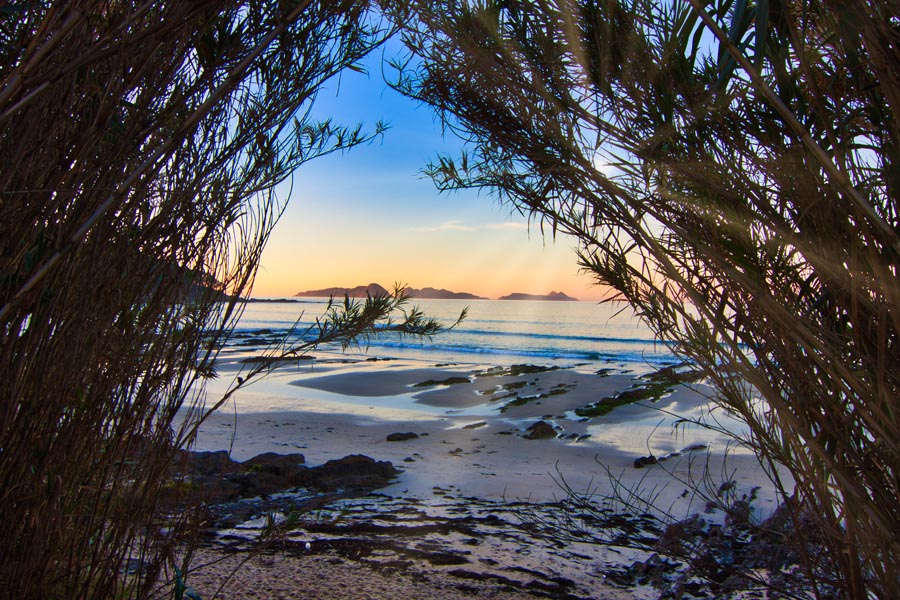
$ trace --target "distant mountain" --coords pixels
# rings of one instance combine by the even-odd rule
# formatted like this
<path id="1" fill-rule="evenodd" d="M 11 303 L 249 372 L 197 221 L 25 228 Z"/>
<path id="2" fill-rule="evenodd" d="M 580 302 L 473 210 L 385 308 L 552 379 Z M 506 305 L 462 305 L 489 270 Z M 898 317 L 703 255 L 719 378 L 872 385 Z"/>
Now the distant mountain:
<path id="1" fill-rule="evenodd" d="M 329 296 L 339 297 L 348 296 L 354 298 L 365 298 L 367 295 L 373 297 L 387 295 L 391 294 L 388 290 L 376 283 L 371 283 L 366 286 L 358 286 L 353 288 L 335 287 L 316 290 L 302 291 L 295 294 L 295 297 L 331 297 Z"/>
<path id="2" fill-rule="evenodd" d="M 390 293 L 387 289 L 376 283 L 371 283 L 366 286 L 359 286 L 352 288 L 337 287 L 298 292 L 294 297 L 340 297 L 347 296 L 355 298 L 363 298 L 368 295 L 373 297 Z M 428 299 L 463 299 L 472 300 L 484 298 L 466 292 L 455 292 L 444 289 L 436 289 L 429 286 L 421 289 L 407 288 L 408 295 L 413 298 Z"/>
<path id="3" fill-rule="evenodd" d="M 520 293 L 513 293 L 499 298 L 499 300 L 531 300 L 554 301 L 577 301 L 577 299 L 569 296 L 562 292 L 551 291 L 549 294 L 544 295 L 540 295 Z"/>
<path id="4" fill-rule="evenodd" d="M 462 292 L 455 292 L 444 289 L 437 289 L 430 287 L 426 287 L 421 289 L 409 288 L 406 290 L 411 298 L 432 299 L 459 299 L 470 300 L 487 299 L 470 293 Z"/>
<path id="5" fill-rule="evenodd" d="M 340 298 L 346 296 L 353 298 L 364 298 L 368 295 L 374 297 L 392 293 L 377 283 L 350 288 L 342 287 L 335 287 L 297 292 L 294 297 L 331 297 Z M 466 292 L 457 292 L 429 287 L 419 289 L 410 287 L 405 290 L 411 298 L 424 299 L 450 299 L 477 300 L 488 299 Z M 539 300 L 562 301 L 577 301 L 577 299 L 560 292 L 551 292 L 545 295 L 539 295 L 516 293 L 501 297 L 500 300 Z"/>

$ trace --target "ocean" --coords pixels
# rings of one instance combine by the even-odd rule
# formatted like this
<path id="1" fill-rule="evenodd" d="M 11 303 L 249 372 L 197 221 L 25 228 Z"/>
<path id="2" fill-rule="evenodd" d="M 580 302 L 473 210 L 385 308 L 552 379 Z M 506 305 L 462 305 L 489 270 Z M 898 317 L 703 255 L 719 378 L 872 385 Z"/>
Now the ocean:
<path id="1" fill-rule="evenodd" d="M 470 362 L 503 365 L 519 363 L 548 364 L 564 367 L 588 363 L 612 364 L 638 371 L 657 368 L 677 361 L 666 345 L 654 339 L 653 333 L 635 317 L 625 304 L 556 301 L 446 300 L 412 299 L 409 306 L 417 306 L 428 316 L 448 324 L 454 322 L 464 308 L 468 308 L 468 315 L 457 327 L 428 339 L 386 333 L 373 336 L 349 349 L 355 353 L 362 352 L 376 358 L 389 357 L 436 362 Z M 280 338 L 296 342 L 325 310 L 328 299 L 305 298 L 289 302 L 254 302 L 246 304 L 233 339 L 238 343 L 262 330 L 269 339 Z M 319 350 L 337 350 L 338 346 L 324 346 Z"/>
<path id="2" fill-rule="evenodd" d="M 560 459 L 559 452 L 582 452 L 591 462 L 596 452 L 625 452 L 630 456 L 664 456 L 691 447 L 733 452 L 734 435 L 742 435 L 746 427 L 722 411 L 711 415 L 710 390 L 703 383 L 660 390 L 647 375 L 680 362 L 626 306 L 588 302 L 417 299 L 413 303 L 427 315 L 452 324 L 465 307 L 469 316 L 455 328 L 428 340 L 381 333 L 343 351 L 339 344 L 321 346 L 308 352 L 315 359 L 283 362 L 234 394 L 220 420 L 206 426 L 197 448 L 214 451 L 239 439 L 239 455 L 246 458 L 256 453 L 297 448 L 316 453 L 319 460 L 339 457 L 328 452 L 350 451 L 343 445 L 328 446 L 328 428 L 307 431 L 310 419 L 348 419 L 360 428 L 346 430 L 356 441 L 352 451 L 404 461 L 383 438 L 366 432 L 377 424 L 393 432 L 420 431 L 429 422 L 441 440 L 460 427 L 474 426 L 519 437 L 537 420 L 546 419 L 559 431 L 562 439 L 547 456 Z M 219 376 L 206 383 L 209 402 L 224 397 L 233 381 L 245 376 L 261 354 L 272 356 L 277 345 L 290 347 L 326 310 L 328 299 L 304 298 L 297 301 L 248 302 L 218 365 Z M 615 404 L 608 412 L 591 409 L 627 390 L 639 400 L 631 404 Z M 247 417 L 255 425 L 235 439 L 232 418 Z M 285 417 L 275 431 L 268 426 L 281 414 L 305 415 Z M 695 424 L 708 421 L 714 425 L 714 431 Z M 509 368 L 527 364 L 537 369 Z M 504 375 L 492 380 L 491 371 Z"/>
<path id="3" fill-rule="evenodd" d="M 382 443 L 385 436 L 371 434 L 371 427 L 384 427 L 384 433 L 431 430 L 436 439 L 444 440 L 460 428 L 477 427 L 495 434 L 505 433 L 519 439 L 536 421 L 545 419 L 559 432 L 560 443 L 547 448 L 547 459 L 572 462 L 576 454 L 592 463 L 596 454 L 626 453 L 632 462 L 635 456 L 666 456 L 691 447 L 723 452 L 747 452 L 734 448 L 735 436 L 744 435 L 746 427 L 724 411 L 713 412 L 712 390 L 703 383 L 660 389 L 648 375 L 679 361 L 626 306 L 588 302 L 419 299 L 412 302 L 427 315 L 451 324 L 465 307 L 469 315 L 460 325 L 429 340 L 386 334 L 377 335 L 343 352 L 339 344 L 322 346 L 308 352 L 315 360 L 286 361 L 232 395 L 228 409 L 204 430 L 198 447 L 205 450 L 221 449 L 237 439 L 242 460 L 256 453 L 298 448 L 322 461 L 352 450 L 404 462 L 403 447 Z M 327 299 L 305 298 L 293 302 L 247 302 L 235 331 L 219 359 L 219 377 L 206 382 L 210 402 L 222 397 L 234 380 L 246 375 L 262 353 L 272 355 L 275 344 L 296 342 L 326 309 Z M 314 420 L 347 419 L 355 426 L 344 431 L 353 448 L 324 442 L 339 439 L 328 432 L 339 425 L 312 426 Z M 232 419 L 250 419 L 238 439 Z M 625 390 L 637 400 L 631 404 L 613 402 Z M 542 476 L 554 467 L 532 456 Z M 483 433 L 451 442 L 460 449 Z M 513 452 L 516 457 L 537 447 L 528 445 Z M 609 401 L 610 411 L 593 409 Z M 440 446 L 431 449 L 443 456 L 447 450 Z M 705 422 L 714 426 L 712 430 L 697 424 Z M 537 368 L 510 368 L 526 364 Z M 484 449 L 473 446 L 474 455 Z"/>

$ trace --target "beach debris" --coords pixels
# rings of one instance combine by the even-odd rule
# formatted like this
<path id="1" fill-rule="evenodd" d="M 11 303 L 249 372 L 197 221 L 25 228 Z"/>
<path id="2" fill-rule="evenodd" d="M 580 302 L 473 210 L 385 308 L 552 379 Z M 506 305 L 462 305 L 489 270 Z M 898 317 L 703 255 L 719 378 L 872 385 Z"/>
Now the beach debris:
<path id="1" fill-rule="evenodd" d="M 398 432 L 387 435 L 386 441 L 391 442 L 405 441 L 419 438 L 418 434 L 411 432 Z"/>
<path id="2" fill-rule="evenodd" d="M 548 439 L 557 437 L 557 433 L 554 427 L 548 422 L 542 420 L 534 423 L 526 429 L 526 433 L 522 436 L 526 439 L 534 440 L 537 439 Z"/>
<path id="3" fill-rule="evenodd" d="M 697 444 L 693 444 L 683 448 L 682 452 L 686 453 L 705 450 L 708 448 L 706 444 L 699 443 Z"/>
<path id="4" fill-rule="evenodd" d="M 643 468 L 645 466 L 656 464 L 660 461 L 653 455 L 648 455 L 650 456 L 636 458 L 634 462 L 634 468 L 637 469 Z"/>
<path id="5" fill-rule="evenodd" d="M 471 423 L 466 425 L 462 427 L 462 429 L 469 430 L 477 429 L 483 427 L 487 426 L 487 423 L 484 421 L 479 421 L 481 422 Z"/>
<path id="6" fill-rule="evenodd" d="M 616 369 L 610 368 L 601 368 L 594 373 L 602 378 L 618 372 Z"/>
<path id="7" fill-rule="evenodd" d="M 635 561 L 628 570 L 628 574 L 617 581 L 623 583 L 643 585 L 650 584 L 657 588 L 661 588 L 667 581 L 670 575 L 676 572 L 680 564 L 667 558 L 662 558 L 656 553 L 652 553 L 646 561 Z"/>

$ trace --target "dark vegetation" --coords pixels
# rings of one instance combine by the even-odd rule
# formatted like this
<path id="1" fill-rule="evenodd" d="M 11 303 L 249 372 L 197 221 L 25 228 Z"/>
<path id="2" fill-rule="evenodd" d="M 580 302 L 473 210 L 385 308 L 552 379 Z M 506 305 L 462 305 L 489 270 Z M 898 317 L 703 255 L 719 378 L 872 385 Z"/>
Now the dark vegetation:
<path id="1" fill-rule="evenodd" d="M 414 60 L 398 65 L 396 88 L 436 108 L 449 127 L 470 141 L 469 151 L 455 160 L 443 157 L 428 170 L 441 188 L 488 187 L 546 231 L 573 235 L 581 243 L 580 262 L 715 386 L 719 405 L 751 426 L 747 442 L 765 463 L 785 465 L 797 485 L 782 488 L 787 533 L 779 538 L 797 555 L 803 587 L 780 590 L 788 595 L 900 598 L 900 473 L 900 206 L 900 26 L 897 0 L 724 0 L 676 2 L 573 0 L 566 2 L 389 2 L 384 7 L 401 24 Z M 0 472 L 0 590 L 14 598 L 146 597 L 159 580 L 174 576 L 191 511 L 167 516 L 158 503 L 174 457 L 189 444 L 203 416 L 273 364 L 324 342 L 347 342 L 378 329 L 429 336 L 441 328 L 415 311 L 403 312 L 404 292 L 333 303 L 301 347 L 277 346 L 218 402 L 202 407 L 203 384 L 251 286 L 263 246 L 284 205 L 273 189 L 305 161 L 363 143 L 379 133 L 309 121 L 307 110 L 323 82 L 377 46 L 389 33 L 361 2 L 199 2 L 40 2 L 5 4 L 0 11 Z"/>
<path id="2" fill-rule="evenodd" d="M 183 592 L 183 535 L 189 535 L 194 511 L 161 512 L 160 490 L 173 486 L 168 469 L 180 450 L 190 445 L 200 420 L 282 357 L 295 357 L 321 342 L 350 342 L 375 330 L 430 335 L 441 329 L 415 310 L 404 311 L 404 292 L 335 303 L 298 346 L 277 345 L 221 398 L 203 404 L 205 379 L 216 375 L 215 358 L 243 306 L 238 299 L 250 290 L 263 246 L 285 203 L 273 189 L 305 161 L 364 143 L 383 130 L 379 123 L 371 132 L 308 119 L 308 110 L 321 84 L 379 45 L 390 32 L 360 2 L 37 2 L 5 3 L 0 13 L 0 421 L 0 595 L 10 598 L 144 598 L 159 582 L 172 579 Z"/>
<path id="3" fill-rule="evenodd" d="M 796 546 L 808 593 L 820 598 L 835 590 L 848 598 L 900 598 L 900 502 L 900 204 L 900 4 L 894 0 L 712 0 L 708 1 L 584 0 L 527 3 L 450 1 L 383 3 L 404 29 L 410 60 L 395 60 L 394 87 L 438 110 L 446 126 L 469 143 L 460 157 L 441 157 L 426 169 L 441 189 L 484 188 L 531 218 L 540 231 L 573 236 L 580 244 L 580 262 L 616 300 L 624 300 L 679 355 L 695 364 L 715 389 L 718 406 L 747 423 L 751 434 L 740 442 L 750 445 L 765 465 L 785 465 L 795 482 L 782 485 L 773 467 L 769 473 L 780 488 L 796 534 L 785 541 Z M 814 531 L 822 551 L 809 551 L 807 531 Z"/>

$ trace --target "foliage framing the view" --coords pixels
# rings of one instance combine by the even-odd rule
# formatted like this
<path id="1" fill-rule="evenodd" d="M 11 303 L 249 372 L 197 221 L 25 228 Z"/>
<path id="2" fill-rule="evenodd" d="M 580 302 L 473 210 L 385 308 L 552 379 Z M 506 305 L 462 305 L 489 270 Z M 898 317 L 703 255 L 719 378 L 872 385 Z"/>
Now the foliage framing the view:
<path id="1" fill-rule="evenodd" d="M 55 598 L 145 597 L 175 564 L 184 518 L 165 518 L 156 502 L 173 454 L 189 443 L 197 421 L 181 422 L 180 408 L 202 419 L 203 380 L 215 373 L 212 361 L 240 311 L 239 296 L 249 291 L 264 243 L 284 204 L 273 188 L 307 160 L 363 143 L 376 133 L 311 121 L 307 112 L 321 84 L 380 44 L 387 33 L 362 2 L 204 2 L 35 2 L 8 4 L 0 9 L 0 414 L 0 578 L 4 596 Z M 328 329 L 328 340 L 361 334 L 404 301 L 394 298 L 366 303 L 359 319 L 346 318 Z M 409 329 L 432 328 L 420 315 Z"/>
<path id="2" fill-rule="evenodd" d="M 580 263 L 619 299 L 627 300 L 662 339 L 673 341 L 676 352 L 699 365 L 718 391 L 718 403 L 750 424 L 749 443 L 764 461 L 785 465 L 794 479 L 783 490 L 803 546 L 801 523 L 811 520 L 824 537 L 826 553 L 808 552 L 803 568 L 817 595 L 833 587 L 854 598 L 900 596 L 896 565 L 900 563 L 900 283 L 900 204 L 900 7 L 896 1 L 790 0 L 734 1 L 561 0 L 526 3 L 499 1 L 386 2 L 404 31 L 412 60 L 397 64 L 396 88 L 438 109 L 448 127 L 470 142 L 467 151 L 456 159 L 443 157 L 427 170 L 441 189 L 488 188 L 551 231 L 573 235 L 581 242 Z"/>

